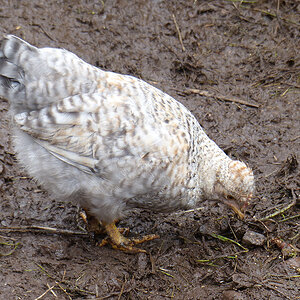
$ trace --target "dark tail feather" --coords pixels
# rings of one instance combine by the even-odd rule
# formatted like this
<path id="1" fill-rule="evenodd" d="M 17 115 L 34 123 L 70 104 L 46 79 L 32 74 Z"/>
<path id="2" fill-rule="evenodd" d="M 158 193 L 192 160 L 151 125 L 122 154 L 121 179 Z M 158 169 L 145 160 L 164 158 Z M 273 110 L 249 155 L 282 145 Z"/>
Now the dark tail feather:
<path id="1" fill-rule="evenodd" d="M 24 71 L 19 67 L 13 63 L 12 63 L 8 61 L 4 58 L 0 58 L 0 75 L 8 78 L 13 79 L 20 81 L 21 81 L 24 75 Z"/>
<path id="2" fill-rule="evenodd" d="M 19 65 L 20 58 L 24 55 L 28 55 L 26 52 L 36 51 L 36 48 L 30 45 L 24 41 L 12 35 L 7 35 L 4 39 L 0 41 L 0 96 L 9 100 L 13 99 L 17 102 L 24 100 L 25 92 L 23 83 L 24 73 L 23 69 Z"/>
<path id="3" fill-rule="evenodd" d="M 11 35 L 7 35 L 1 40 L 0 45 L 0 58 L 5 58 L 10 62 L 15 64 L 18 65 L 21 56 L 24 52 L 31 51 L 35 51 L 38 49 L 37 48 L 29 44 L 23 40 L 15 36 Z"/>

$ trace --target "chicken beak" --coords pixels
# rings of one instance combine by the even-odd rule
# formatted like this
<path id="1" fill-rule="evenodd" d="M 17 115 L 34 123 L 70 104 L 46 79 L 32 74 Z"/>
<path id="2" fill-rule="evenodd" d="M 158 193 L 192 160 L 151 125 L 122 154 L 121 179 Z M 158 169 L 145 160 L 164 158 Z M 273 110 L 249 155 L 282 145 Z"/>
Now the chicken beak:
<path id="1" fill-rule="evenodd" d="M 231 204 L 228 204 L 232 209 L 238 216 L 241 220 L 243 220 L 245 216 L 244 212 L 242 212 L 242 210 L 238 207 L 239 206 L 233 203 L 229 203 Z"/>
<path id="2" fill-rule="evenodd" d="M 240 204 L 237 200 L 233 199 L 230 199 L 226 198 L 225 200 L 224 198 L 224 203 L 226 203 L 238 216 L 241 220 L 243 220 L 245 216 L 244 212 L 245 212 L 249 204 L 248 199 L 247 199 L 240 201 Z"/>

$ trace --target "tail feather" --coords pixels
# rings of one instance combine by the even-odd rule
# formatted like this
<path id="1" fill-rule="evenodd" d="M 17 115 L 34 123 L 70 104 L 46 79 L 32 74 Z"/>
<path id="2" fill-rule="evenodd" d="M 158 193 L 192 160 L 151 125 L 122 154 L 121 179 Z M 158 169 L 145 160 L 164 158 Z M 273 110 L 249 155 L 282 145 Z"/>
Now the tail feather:
<path id="1" fill-rule="evenodd" d="M 64 49 L 48 48 L 37 48 L 31 45 L 19 38 L 12 35 L 6 35 L 0 42 L 0 97 L 7 99 L 10 103 L 11 110 L 15 113 L 40 109 L 52 103 L 67 97 L 83 93 L 89 93 L 94 92 L 97 88 L 98 83 L 97 78 L 101 77 L 101 71 L 84 62 L 74 54 Z"/>
<path id="2" fill-rule="evenodd" d="M 0 75 L 5 77 L 19 81 L 21 81 L 24 75 L 24 71 L 19 67 L 13 63 L 4 58 L 0 58 Z"/>
<path id="3" fill-rule="evenodd" d="M 15 64 L 19 64 L 18 63 L 22 54 L 27 51 L 37 51 L 37 48 L 29 44 L 23 40 L 15 36 L 11 35 L 8 35 L 1 41 L 0 46 L 0 57 L 3 57 Z"/>
<path id="4" fill-rule="evenodd" d="M 30 54 L 38 49 L 30 45 L 26 42 L 12 35 L 6 35 L 0 42 L 0 96 L 10 101 L 14 101 L 16 107 L 21 106 L 25 98 L 25 89 L 23 80 L 24 78 L 24 71 L 19 64 L 21 58 L 28 54 L 26 54 L 29 50 Z"/>
<path id="5" fill-rule="evenodd" d="M 0 41 L 0 75 L 9 79 L 13 81 L 17 81 L 21 83 L 24 76 L 24 71 L 20 65 L 20 59 L 25 57 L 23 56 L 28 54 L 26 53 L 31 53 L 38 50 L 37 49 L 21 39 L 12 35 L 8 35 Z M 12 84 L 12 87 L 16 85 Z M 0 95 L 5 96 L 1 94 Z"/>
<path id="6" fill-rule="evenodd" d="M 14 100 L 15 101 L 14 110 L 18 110 L 19 108 L 23 106 L 23 104 L 22 104 L 25 99 L 25 86 L 18 81 L 14 79 L 10 78 L 0 75 L 0 97 L 4 98 L 10 101 Z"/>

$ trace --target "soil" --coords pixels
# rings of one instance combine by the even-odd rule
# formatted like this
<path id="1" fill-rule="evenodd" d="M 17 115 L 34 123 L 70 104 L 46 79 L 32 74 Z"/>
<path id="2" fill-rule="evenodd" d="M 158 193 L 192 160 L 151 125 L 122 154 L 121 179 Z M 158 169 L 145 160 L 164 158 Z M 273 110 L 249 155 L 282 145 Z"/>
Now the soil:
<path id="1" fill-rule="evenodd" d="M 149 253 L 127 254 L 113 249 L 109 246 L 96 246 L 101 237 L 94 237 L 87 233 L 76 206 L 51 197 L 21 170 L 15 158 L 11 144 L 11 128 L 7 101 L 0 99 L 0 291 L 1 299 L 253 299 L 299 299 L 300 277 L 299 243 L 300 123 L 300 2 L 291 0 L 265 1 L 191 1 L 148 0 L 74 1 L 0 0 L 0 34 L 12 33 L 39 47 L 49 46 L 68 49 L 92 64 L 107 70 L 136 76 L 158 87 L 180 101 L 193 112 L 209 136 L 230 156 L 244 161 L 254 169 L 257 189 L 256 196 L 243 222 L 220 202 L 206 200 L 198 210 L 176 212 L 171 214 L 156 214 L 137 210 L 120 222 L 120 226 L 130 228 L 129 236 L 157 233 L 161 238 L 141 245 Z"/>

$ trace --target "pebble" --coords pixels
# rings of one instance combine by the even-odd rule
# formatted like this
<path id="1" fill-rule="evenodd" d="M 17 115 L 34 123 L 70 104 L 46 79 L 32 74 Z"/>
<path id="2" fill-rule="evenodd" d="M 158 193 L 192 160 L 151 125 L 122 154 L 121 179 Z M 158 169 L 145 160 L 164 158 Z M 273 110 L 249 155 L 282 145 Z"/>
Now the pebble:
<path id="1" fill-rule="evenodd" d="M 247 244 L 250 245 L 261 246 L 265 243 L 266 239 L 266 237 L 262 234 L 249 230 L 244 234 L 242 241 Z"/>
<path id="2" fill-rule="evenodd" d="M 222 299 L 225 300 L 243 300 L 245 299 L 243 295 L 239 292 L 232 290 L 226 290 L 228 291 L 224 291 L 222 295 L 223 296 Z"/>

